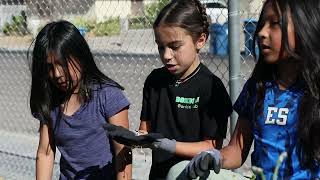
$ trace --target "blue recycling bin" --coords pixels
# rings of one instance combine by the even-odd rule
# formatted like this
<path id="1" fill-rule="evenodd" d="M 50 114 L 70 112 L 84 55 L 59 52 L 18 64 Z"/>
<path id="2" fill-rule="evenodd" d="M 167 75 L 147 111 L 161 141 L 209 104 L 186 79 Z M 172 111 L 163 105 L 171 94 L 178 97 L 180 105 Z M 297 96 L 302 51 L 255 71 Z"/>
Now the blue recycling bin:
<path id="1" fill-rule="evenodd" d="M 215 23 L 211 24 L 209 28 L 210 33 L 210 37 L 209 52 L 210 53 L 214 55 L 220 56 L 224 56 L 228 55 L 228 24 L 227 22 L 223 24 Z"/>
<path id="2" fill-rule="evenodd" d="M 245 19 L 244 22 L 244 30 L 243 30 L 245 37 L 245 55 L 253 55 L 254 51 L 258 57 L 259 50 L 258 46 L 255 42 L 255 47 L 253 47 L 254 44 L 253 39 L 257 24 L 257 20 L 253 19 Z"/>

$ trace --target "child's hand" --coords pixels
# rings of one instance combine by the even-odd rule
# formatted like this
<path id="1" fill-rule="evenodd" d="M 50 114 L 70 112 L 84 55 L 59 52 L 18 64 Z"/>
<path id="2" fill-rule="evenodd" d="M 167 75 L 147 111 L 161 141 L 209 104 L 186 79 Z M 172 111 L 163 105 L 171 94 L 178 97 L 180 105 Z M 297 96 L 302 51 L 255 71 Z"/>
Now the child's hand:
<path id="1" fill-rule="evenodd" d="M 145 135 L 149 133 L 145 130 L 138 130 L 139 135 Z"/>
<path id="2" fill-rule="evenodd" d="M 194 157 L 189 163 L 185 169 L 186 173 L 190 178 L 194 179 L 198 177 L 206 177 L 210 174 L 210 170 L 214 169 L 214 172 L 218 174 L 220 170 L 221 166 L 221 155 L 219 151 L 215 149 L 210 149 L 212 150 L 204 151 Z"/>

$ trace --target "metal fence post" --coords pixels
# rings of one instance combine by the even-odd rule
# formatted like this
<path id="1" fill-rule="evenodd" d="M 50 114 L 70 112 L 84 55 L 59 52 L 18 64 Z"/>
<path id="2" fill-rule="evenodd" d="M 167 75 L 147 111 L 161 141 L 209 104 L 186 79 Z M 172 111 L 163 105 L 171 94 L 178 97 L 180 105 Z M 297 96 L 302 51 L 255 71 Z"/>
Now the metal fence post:
<path id="1" fill-rule="evenodd" d="M 229 39 L 228 37 L 229 45 L 229 70 L 230 96 L 233 104 L 236 100 L 238 95 L 238 91 L 240 86 L 239 76 L 240 78 L 240 27 L 239 6 L 239 0 L 229 0 L 228 9 L 228 15 Z M 232 134 L 235 128 L 237 120 L 237 115 L 234 111 L 231 116 L 230 123 L 230 134 Z"/>

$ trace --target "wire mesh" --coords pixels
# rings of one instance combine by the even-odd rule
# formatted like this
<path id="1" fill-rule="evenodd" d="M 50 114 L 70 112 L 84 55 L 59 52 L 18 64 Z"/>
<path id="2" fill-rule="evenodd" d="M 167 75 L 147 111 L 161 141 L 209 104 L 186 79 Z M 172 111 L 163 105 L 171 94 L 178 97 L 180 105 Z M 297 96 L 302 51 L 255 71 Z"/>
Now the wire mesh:
<path id="1" fill-rule="evenodd" d="M 35 179 L 35 158 L 38 141 L 38 132 L 39 122 L 30 115 L 29 102 L 30 85 L 31 83 L 30 62 L 27 58 L 27 53 L 32 41 L 40 29 L 47 23 L 54 20 L 65 19 L 75 24 L 86 39 L 94 55 L 95 60 L 100 69 L 107 75 L 125 87 L 125 93 L 131 103 L 129 113 L 131 129 L 137 129 L 139 124 L 139 117 L 141 108 L 143 84 L 147 76 L 154 68 L 161 67 L 152 28 L 152 23 L 159 11 L 169 0 L 58 0 L 0 0 L 0 113 L 0 179 Z M 200 52 L 202 62 L 207 65 L 214 74 L 221 78 L 228 90 L 229 84 L 228 39 L 228 0 L 202 0 L 210 19 L 210 36 L 207 44 Z M 242 85 L 249 76 L 255 63 L 252 54 L 252 48 L 247 46 L 252 40 L 252 35 L 263 1 L 259 0 L 241 0 L 240 14 L 241 18 L 240 26 L 242 27 L 241 38 L 241 77 Z M 150 167 L 150 151 L 134 150 L 133 179 L 147 179 L 148 175 L 145 169 Z M 56 159 L 53 179 L 59 179 L 59 154 Z M 221 31 L 214 29 L 214 25 L 219 25 Z M 253 30 L 246 27 L 253 25 Z"/>

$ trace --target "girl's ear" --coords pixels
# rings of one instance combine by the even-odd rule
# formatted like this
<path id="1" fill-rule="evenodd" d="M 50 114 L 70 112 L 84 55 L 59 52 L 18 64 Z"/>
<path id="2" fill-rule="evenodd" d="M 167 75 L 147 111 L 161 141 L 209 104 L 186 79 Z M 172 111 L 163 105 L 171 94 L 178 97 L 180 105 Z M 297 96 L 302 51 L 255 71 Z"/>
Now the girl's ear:
<path id="1" fill-rule="evenodd" d="M 205 44 L 207 40 L 207 35 L 204 33 L 202 33 L 196 42 L 196 46 L 197 50 L 199 50 L 203 47 L 204 47 Z"/>

